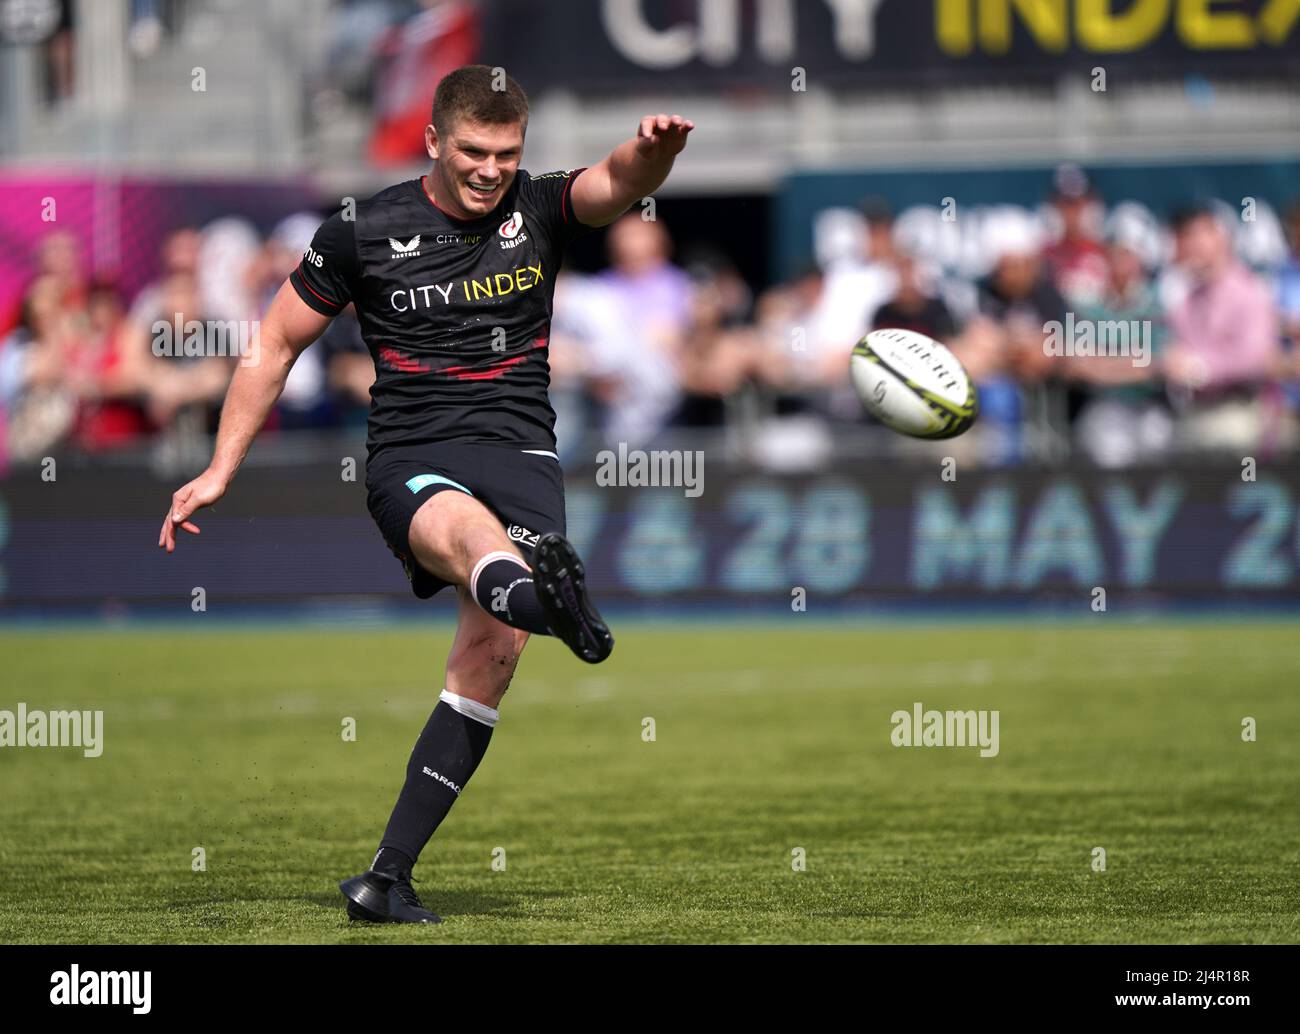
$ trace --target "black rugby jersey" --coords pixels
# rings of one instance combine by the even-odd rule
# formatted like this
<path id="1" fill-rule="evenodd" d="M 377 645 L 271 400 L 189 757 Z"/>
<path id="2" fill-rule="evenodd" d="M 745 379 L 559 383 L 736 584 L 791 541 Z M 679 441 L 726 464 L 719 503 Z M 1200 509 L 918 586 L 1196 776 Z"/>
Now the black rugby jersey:
<path id="1" fill-rule="evenodd" d="M 428 197 L 419 178 L 394 185 L 356 206 L 356 220 L 344 220 L 340 211 L 323 223 L 290 280 L 303 301 L 321 314 L 335 315 L 352 301 L 378 376 L 373 386 L 367 445 L 370 456 L 389 446 L 455 442 L 489 443 L 553 450 L 555 415 L 548 398 L 550 321 L 555 280 L 566 243 L 590 228 L 579 223 L 572 208 L 571 186 L 580 169 L 534 176 L 521 169 L 494 212 L 477 220 L 463 221 L 446 214 Z"/>

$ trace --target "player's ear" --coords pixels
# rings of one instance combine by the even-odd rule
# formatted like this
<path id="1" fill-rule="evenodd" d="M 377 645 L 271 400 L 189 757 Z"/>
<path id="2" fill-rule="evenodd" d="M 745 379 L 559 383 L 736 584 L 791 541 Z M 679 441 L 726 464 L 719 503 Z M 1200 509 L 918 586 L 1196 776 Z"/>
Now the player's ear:
<path id="1" fill-rule="evenodd" d="M 430 158 L 435 160 L 439 157 L 438 153 L 439 143 L 437 131 L 434 125 L 430 124 L 425 126 L 424 135 L 427 153 Z"/>

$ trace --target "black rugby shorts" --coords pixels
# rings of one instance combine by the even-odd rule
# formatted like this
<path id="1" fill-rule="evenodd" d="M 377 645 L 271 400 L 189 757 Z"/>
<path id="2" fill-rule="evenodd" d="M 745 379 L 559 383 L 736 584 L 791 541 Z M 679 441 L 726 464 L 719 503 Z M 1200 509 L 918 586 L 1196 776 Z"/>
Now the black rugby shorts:
<path id="1" fill-rule="evenodd" d="M 460 491 L 472 496 L 493 512 L 529 564 L 539 535 L 550 532 L 566 533 L 562 471 L 554 452 L 499 445 L 449 443 L 424 446 L 394 446 L 383 449 L 366 464 L 367 505 L 389 548 L 402 564 L 415 595 L 425 600 L 450 584 L 422 568 L 412 554 L 409 538 L 410 524 L 417 510 L 432 496 L 442 491 Z"/>

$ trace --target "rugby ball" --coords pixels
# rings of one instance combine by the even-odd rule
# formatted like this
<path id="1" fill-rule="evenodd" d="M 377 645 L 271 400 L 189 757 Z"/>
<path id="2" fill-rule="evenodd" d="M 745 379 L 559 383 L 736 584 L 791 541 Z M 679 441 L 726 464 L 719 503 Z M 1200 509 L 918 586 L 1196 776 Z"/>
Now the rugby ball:
<path id="1" fill-rule="evenodd" d="M 961 364 L 948 348 L 925 335 L 903 329 L 880 329 L 871 332 L 856 345 L 850 359 L 850 373 L 854 387 L 865 408 L 885 425 L 908 436 L 929 439 L 945 439 L 960 435 L 972 426 L 978 414 L 978 398 L 975 387 Z"/>

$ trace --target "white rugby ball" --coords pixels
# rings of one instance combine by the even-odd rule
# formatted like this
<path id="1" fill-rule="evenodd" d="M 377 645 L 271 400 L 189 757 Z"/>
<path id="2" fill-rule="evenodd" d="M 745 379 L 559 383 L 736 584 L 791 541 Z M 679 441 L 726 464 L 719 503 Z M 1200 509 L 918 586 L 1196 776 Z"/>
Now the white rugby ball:
<path id="1" fill-rule="evenodd" d="M 975 387 L 961 364 L 947 347 L 923 334 L 901 329 L 880 329 L 871 332 L 855 346 L 850 361 L 850 374 L 856 391 L 867 410 L 884 424 L 901 433 L 918 438 L 943 439 L 960 435 L 970 428 L 978 415 L 978 398 Z"/>

